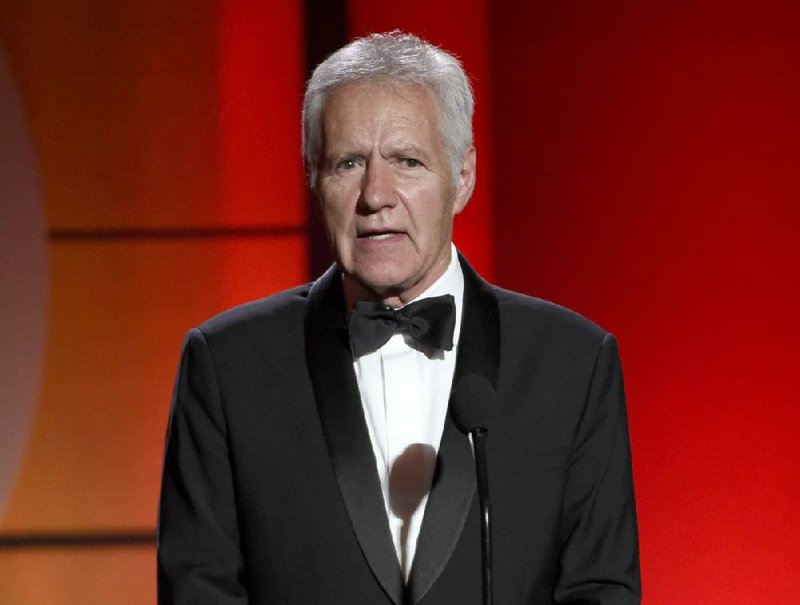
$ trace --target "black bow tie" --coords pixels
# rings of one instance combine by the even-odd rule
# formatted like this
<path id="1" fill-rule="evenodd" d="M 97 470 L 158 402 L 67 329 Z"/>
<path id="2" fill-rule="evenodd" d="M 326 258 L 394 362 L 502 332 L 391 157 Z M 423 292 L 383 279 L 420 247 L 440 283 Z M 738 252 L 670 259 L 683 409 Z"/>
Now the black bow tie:
<path id="1" fill-rule="evenodd" d="M 454 297 L 450 294 L 416 301 L 399 309 L 388 307 L 379 302 L 363 301 L 357 302 L 350 318 L 349 329 L 352 350 L 355 358 L 375 351 L 385 344 L 396 332 L 406 333 L 414 340 L 428 347 L 446 350 L 452 350 L 455 321 L 455 308 Z"/>

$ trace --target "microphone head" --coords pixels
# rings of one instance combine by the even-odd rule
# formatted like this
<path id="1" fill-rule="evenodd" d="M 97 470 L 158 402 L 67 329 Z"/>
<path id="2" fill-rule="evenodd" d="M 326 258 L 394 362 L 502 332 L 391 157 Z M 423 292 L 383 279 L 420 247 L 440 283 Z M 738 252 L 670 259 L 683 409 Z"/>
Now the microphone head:
<path id="1" fill-rule="evenodd" d="M 487 379 L 483 375 L 471 374 L 466 376 L 457 383 L 452 393 L 450 408 L 452 418 L 457 428 L 467 435 L 476 428 L 481 428 L 489 431 L 496 401 L 495 391 Z"/>

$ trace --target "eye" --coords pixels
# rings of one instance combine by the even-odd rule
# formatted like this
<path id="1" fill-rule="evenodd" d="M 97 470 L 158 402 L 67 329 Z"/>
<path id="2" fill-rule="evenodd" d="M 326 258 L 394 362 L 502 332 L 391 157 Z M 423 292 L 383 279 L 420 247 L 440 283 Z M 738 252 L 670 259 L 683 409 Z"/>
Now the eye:
<path id="1" fill-rule="evenodd" d="M 350 171 L 358 167 L 359 163 L 356 158 L 344 158 L 336 164 L 336 170 L 342 172 Z"/>
<path id="2" fill-rule="evenodd" d="M 418 159 L 408 157 L 400 158 L 400 164 L 407 168 L 415 168 L 423 165 Z"/>

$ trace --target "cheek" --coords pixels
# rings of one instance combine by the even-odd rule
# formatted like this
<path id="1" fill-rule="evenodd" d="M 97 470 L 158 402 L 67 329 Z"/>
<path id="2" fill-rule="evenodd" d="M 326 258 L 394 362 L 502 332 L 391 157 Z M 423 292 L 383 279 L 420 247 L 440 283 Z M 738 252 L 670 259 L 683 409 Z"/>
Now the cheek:
<path id="1" fill-rule="evenodd" d="M 323 200 L 319 207 L 323 222 L 331 233 L 337 232 L 344 228 L 351 219 L 353 213 L 348 207 L 342 195 L 333 195 L 329 194 L 322 197 Z"/>
<path id="2" fill-rule="evenodd" d="M 325 216 L 324 220 L 330 239 L 335 242 L 335 241 L 343 236 L 347 231 L 347 227 L 343 217 L 336 213 L 332 212 L 328 212 Z"/>
<path id="3" fill-rule="evenodd" d="M 403 189 L 402 196 L 407 201 L 406 205 L 409 214 L 413 216 L 418 226 L 425 228 L 433 227 L 433 223 L 439 224 L 444 220 L 449 220 L 453 214 L 453 208 L 452 193 L 449 188 L 443 186 L 438 182 L 415 183 Z"/>
<path id="4" fill-rule="evenodd" d="M 441 195 L 428 200 L 427 210 L 427 214 L 426 218 L 432 229 L 436 229 L 437 232 L 442 231 L 448 231 L 454 217 L 454 204 L 451 198 L 447 197 L 449 192 L 445 191 Z"/>

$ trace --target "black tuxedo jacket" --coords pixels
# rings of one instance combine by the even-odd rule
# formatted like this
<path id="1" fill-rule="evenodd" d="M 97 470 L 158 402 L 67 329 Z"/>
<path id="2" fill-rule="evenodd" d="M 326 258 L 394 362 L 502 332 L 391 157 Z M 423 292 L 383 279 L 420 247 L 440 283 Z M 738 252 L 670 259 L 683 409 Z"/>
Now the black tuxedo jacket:
<path id="1" fill-rule="evenodd" d="M 158 538 L 159 603 L 194 605 L 271 604 L 320 605 L 480 604 L 481 600 L 481 554 L 474 467 L 468 440 L 447 418 L 409 583 L 404 583 L 390 535 L 375 462 L 352 365 L 340 275 L 334 267 L 316 282 L 228 311 L 188 333 L 175 391 L 166 446 Z M 495 387 L 498 396 L 488 450 L 492 502 L 495 603 L 501 605 L 566 603 L 631 605 L 640 601 L 637 537 L 626 414 L 619 361 L 614 337 L 588 321 L 558 306 L 491 286 L 475 274 L 462 258 L 465 280 L 464 310 L 454 381 L 471 373 L 484 374 Z"/>

